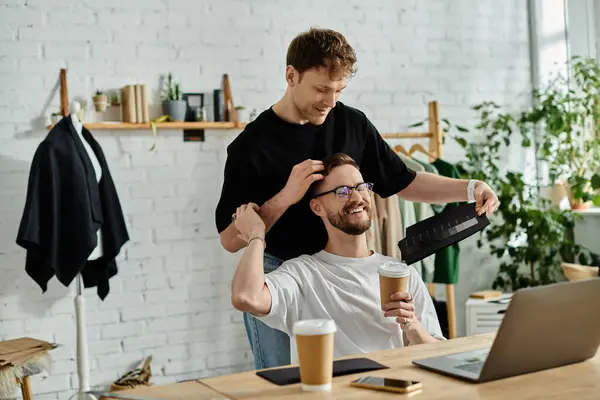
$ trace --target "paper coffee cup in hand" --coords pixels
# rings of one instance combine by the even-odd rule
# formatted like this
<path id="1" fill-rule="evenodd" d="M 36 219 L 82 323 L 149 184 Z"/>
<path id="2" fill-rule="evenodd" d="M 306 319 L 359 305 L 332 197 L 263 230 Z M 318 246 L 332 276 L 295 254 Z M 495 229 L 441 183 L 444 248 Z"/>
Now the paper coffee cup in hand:
<path id="1" fill-rule="evenodd" d="M 408 287 L 408 283 L 410 271 L 406 264 L 397 262 L 399 263 L 387 263 L 379 267 L 378 271 L 380 283 L 380 289 L 381 305 L 391 302 L 391 295 L 398 292 L 406 292 Z"/>
<path id="2" fill-rule="evenodd" d="M 298 321 L 293 325 L 293 333 L 295 337 L 297 348 L 302 389 L 306 391 L 330 391 L 332 384 L 334 341 L 334 335 L 336 328 L 334 321 L 327 319 L 314 319 Z"/>

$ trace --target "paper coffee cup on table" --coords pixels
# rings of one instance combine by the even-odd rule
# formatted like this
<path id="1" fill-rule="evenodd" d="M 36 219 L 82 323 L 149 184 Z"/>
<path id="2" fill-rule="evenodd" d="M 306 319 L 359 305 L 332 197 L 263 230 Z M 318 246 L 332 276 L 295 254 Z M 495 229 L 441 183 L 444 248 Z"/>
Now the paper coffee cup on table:
<path id="1" fill-rule="evenodd" d="M 332 386 L 333 361 L 334 345 L 334 335 L 336 328 L 334 321 L 326 319 L 314 319 L 298 321 L 293 325 L 293 333 L 295 337 L 298 355 L 301 384 L 303 390 L 308 391 L 330 391 Z"/>
<path id="2" fill-rule="evenodd" d="M 398 292 L 406 292 L 407 290 L 410 272 L 408 266 L 402 263 L 388 263 L 379 267 L 378 272 L 379 273 L 381 305 L 391 302 L 391 295 Z"/>

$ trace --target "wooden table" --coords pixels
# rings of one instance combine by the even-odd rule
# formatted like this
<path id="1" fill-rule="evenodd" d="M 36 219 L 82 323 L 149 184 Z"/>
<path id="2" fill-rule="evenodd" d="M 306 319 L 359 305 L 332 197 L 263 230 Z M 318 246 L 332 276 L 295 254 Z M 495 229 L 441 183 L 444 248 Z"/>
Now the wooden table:
<path id="1" fill-rule="evenodd" d="M 138 396 L 145 396 L 158 399 L 171 400 L 228 400 L 228 397 L 215 391 L 199 381 L 194 380 L 171 384 L 151 386 L 142 386 L 117 392 L 118 394 Z M 104 397 L 103 400 L 108 400 L 113 398 Z"/>
<path id="2" fill-rule="evenodd" d="M 391 368 L 388 369 L 334 378 L 332 392 L 324 393 L 303 392 L 299 384 L 284 386 L 277 386 L 256 375 L 254 371 L 203 379 L 200 382 L 234 399 L 350 399 L 414 398 L 418 400 L 433 399 L 484 399 L 488 400 L 523 399 L 542 399 L 546 400 L 571 398 L 580 400 L 600 398 L 600 351 L 593 359 L 577 364 L 480 384 L 466 382 L 425 370 L 413 365 L 411 361 L 415 359 L 477 349 L 491 345 L 495 334 L 491 333 L 430 344 L 419 345 L 400 349 L 370 353 L 366 356 Z M 402 395 L 351 387 L 349 383 L 358 377 L 366 374 L 376 376 L 423 381 L 423 389 L 410 395 Z"/>

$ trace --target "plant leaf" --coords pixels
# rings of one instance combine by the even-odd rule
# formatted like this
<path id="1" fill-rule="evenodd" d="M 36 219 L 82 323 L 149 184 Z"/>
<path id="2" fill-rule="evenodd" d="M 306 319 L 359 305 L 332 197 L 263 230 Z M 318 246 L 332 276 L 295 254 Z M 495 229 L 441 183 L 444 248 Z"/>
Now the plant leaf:
<path id="1" fill-rule="evenodd" d="M 596 173 L 591 179 L 591 185 L 593 189 L 600 189 L 600 173 Z"/>
<path id="2" fill-rule="evenodd" d="M 461 137 L 457 137 L 456 136 L 455 141 L 458 142 L 461 147 L 466 148 L 468 145 L 466 139 L 465 139 Z"/>
<path id="3" fill-rule="evenodd" d="M 419 127 L 424 125 L 424 121 L 422 121 L 420 122 L 414 123 L 408 126 L 410 128 Z"/>

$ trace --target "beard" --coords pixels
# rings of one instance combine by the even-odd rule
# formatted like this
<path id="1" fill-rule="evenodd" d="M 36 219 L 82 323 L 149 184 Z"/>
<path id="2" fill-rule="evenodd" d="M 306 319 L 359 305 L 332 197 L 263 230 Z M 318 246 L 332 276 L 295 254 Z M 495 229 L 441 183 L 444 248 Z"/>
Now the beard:
<path id="1" fill-rule="evenodd" d="M 360 235 L 367 231 L 371 227 L 372 213 L 370 207 L 364 203 L 360 204 L 354 203 L 337 213 L 327 210 L 327 217 L 331 225 L 345 233 L 351 235 Z M 364 212 L 366 212 L 368 218 L 365 220 L 352 221 L 349 219 L 353 216 L 347 212 L 355 207 L 363 207 Z"/>

